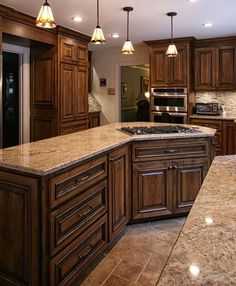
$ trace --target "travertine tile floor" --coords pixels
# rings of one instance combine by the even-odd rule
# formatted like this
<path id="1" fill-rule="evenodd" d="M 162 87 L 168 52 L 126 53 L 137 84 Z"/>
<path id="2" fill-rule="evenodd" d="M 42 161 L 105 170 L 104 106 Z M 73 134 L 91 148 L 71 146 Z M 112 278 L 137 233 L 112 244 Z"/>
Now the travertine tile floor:
<path id="1" fill-rule="evenodd" d="M 131 225 L 128 228 L 126 233 L 90 274 L 83 283 L 82 286 L 155 286 L 160 274 L 181 230 L 186 218 L 185 218 L 180 218 L 157 221 L 146 223 Z"/>

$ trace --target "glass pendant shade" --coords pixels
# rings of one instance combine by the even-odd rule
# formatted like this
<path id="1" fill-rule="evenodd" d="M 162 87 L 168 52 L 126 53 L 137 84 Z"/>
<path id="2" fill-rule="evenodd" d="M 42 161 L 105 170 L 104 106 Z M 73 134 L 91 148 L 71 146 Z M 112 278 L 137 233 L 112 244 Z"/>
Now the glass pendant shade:
<path id="1" fill-rule="evenodd" d="M 127 40 L 126 40 L 121 51 L 123 55 L 124 54 L 128 55 L 131 54 L 135 53 L 134 52 L 134 49 L 132 44 L 131 41 Z"/>
<path id="2" fill-rule="evenodd" d="M 133 11 L 133 7 L 125 7 L 124 6 L 123 11 L 127 12 L 127 39 L 124 44 L 122 48 L 121 53 L 125 55 L 130 55 L 134 53 L 134 49 L 132 43 L 129 39 L 129 12 Z"/>
<path id="3" fill-rule="evenodd" d="M 106 41 L 102 30 L 99 24 L 99 0 L 97 0 L 97 24 L 96 28 L 95 28 L 91 39 L 90 42 L 94 44 L 105 44 Z"/>
<path id="4" fill-rule="evenodd" d="M 103 32 L 100 26 L 96 26 L 96 28 L 95 28 L 91 39 L 91 43 L 98 44 L 104 44 L 106 42 L 105 39 Z"/>
<path id="5" fill-rule="evenodd" d="M 177 57 L 178 53 L 177 49 L 174 43 L 173 43 L 169 45 L 167 51 L 166 50 L 166 55 L 169 57 Z"/>
<path id="6" fill-rule="evenodd" d="M 177 13 L 175 12 L 169 12 L 168 11 L 167 16 L 171 17 L 171 42 L 166 52 L 166 56 L 171 57 L 177 57 L 178 53 L 177 49 L 173 41 L 173 17 L 177 15 Z"/>
<path id="7" fill-rule="evenodd" d="M 41 8 L 39 12 L 38 16 L 36 20 L 36 26 L 40 27 L 41 28 L 54 28 L 56 27 L 56 23 L 50 6 L 46 0 L 46 1 Z"/>

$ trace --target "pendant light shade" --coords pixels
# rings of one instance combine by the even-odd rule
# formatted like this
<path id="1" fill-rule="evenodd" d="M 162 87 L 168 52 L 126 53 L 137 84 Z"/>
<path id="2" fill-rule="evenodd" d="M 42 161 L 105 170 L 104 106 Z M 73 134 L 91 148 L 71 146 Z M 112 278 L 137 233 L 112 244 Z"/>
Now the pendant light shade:
<path id="1" fill-rule="evenodd" d="M 132 44 L 130 40 L 129 39 L 129 12 L 134 10 L 133 9 L 132 7 L 125 7 L 124 6 L 123 11 L 127 12 L 127 39 L 124 44 L 122 50 L 121 49 L 122 54 L 129 55 L 134 53 L 134 49 Z"/>
<path id="2" fill-rule="evenodd" d="M 171 17 L 171 42 L 167 49 L 166 54 L 169 57 L 177 57 L 178 53 L 177 49 L 173 41 L 173 17 L 177 15 L 177 13 L 175 12 L 171 12 L 167 13 L 167 16 Z"/>
<path id="3" fill-rule="evenodd" d="M 41 8 L 39 12 L 38 16 L 36 20 L 36 26 L 40 27 L 41 28 L 54 28 L 56 27 L 56 23 L 50 6 L 46 0 L 42 7 Z"/>
<path id="4" fill-rule="evenodd" d="M 97 25 L 94 31 L 91 39 L 91 43 L 98 44 L 105 44 L 106 41 L 102 30 L 99 24 L 99 0 L 97 0 Z"/>

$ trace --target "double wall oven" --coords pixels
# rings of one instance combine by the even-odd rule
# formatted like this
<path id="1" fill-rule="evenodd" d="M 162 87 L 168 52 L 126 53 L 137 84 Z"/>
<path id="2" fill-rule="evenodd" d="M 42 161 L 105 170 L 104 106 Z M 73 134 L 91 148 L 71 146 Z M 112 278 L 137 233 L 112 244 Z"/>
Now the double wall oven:
<path id="1" fill-rule="evenodd" d="M 170 87 L 166 88 L 151 88 L 151 121 L 156 122 L 179 123 L 187 123 L 187 88 L 177 88 Z"/>

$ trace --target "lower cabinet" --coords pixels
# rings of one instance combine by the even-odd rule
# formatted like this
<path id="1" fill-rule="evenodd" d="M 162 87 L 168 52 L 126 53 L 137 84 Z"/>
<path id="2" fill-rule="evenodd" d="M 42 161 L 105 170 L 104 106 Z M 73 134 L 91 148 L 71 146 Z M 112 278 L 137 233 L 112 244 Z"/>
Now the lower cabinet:
<path id="1" fill-rule="evenodd" d="M 122 230 L 127 224 L 129 220 L 128 181 L 128 146 L 124 146 L 114 151 L 109 154 L 109 239 L 110 241 L 116 237 Z"/>
<path id="2" fill-rule="evenodd" d="M 188 212 L 191 208 L 198 193 L 200 189 L 206 174 L 209 167 L 208 159 L 204 158 L 197 159 L 188 159 L 177 161 L 173 161 L 171 166 L 172 176 L 172 187 L 173 185 L 172 194 L 172 209 L 173 213 L 181 213 Z"/>
<path id="3" fill-rule="evenodd" d="M 133 174 L 133 197 L 132 206 L 133 204 L 132 219 L 135 220 L 165 216 L 173 214 L 186 213 L 190 210 L 201 186 L 207 172 L 209 165 L 208 158 L 192 158 L 194 159 L 174 160 L 168 160 L 133 164 L 132 168 Z"/>
<path id="4" fill-rule="evenodd" d="M 171 206 L 172 200 L 171 196 L 172 180 L 172 176 L 169 168 L 171 163 L 170 161 L 165 161 L 163 162 L 153 162 L 141 163 L 133 164 L 132 168 L 133 176 L 133 192 L 132 196 L 133 200 L 133 208 L 132 213 L 133 219 L 142 219 L 154 217 L 171 214 Z"/>

